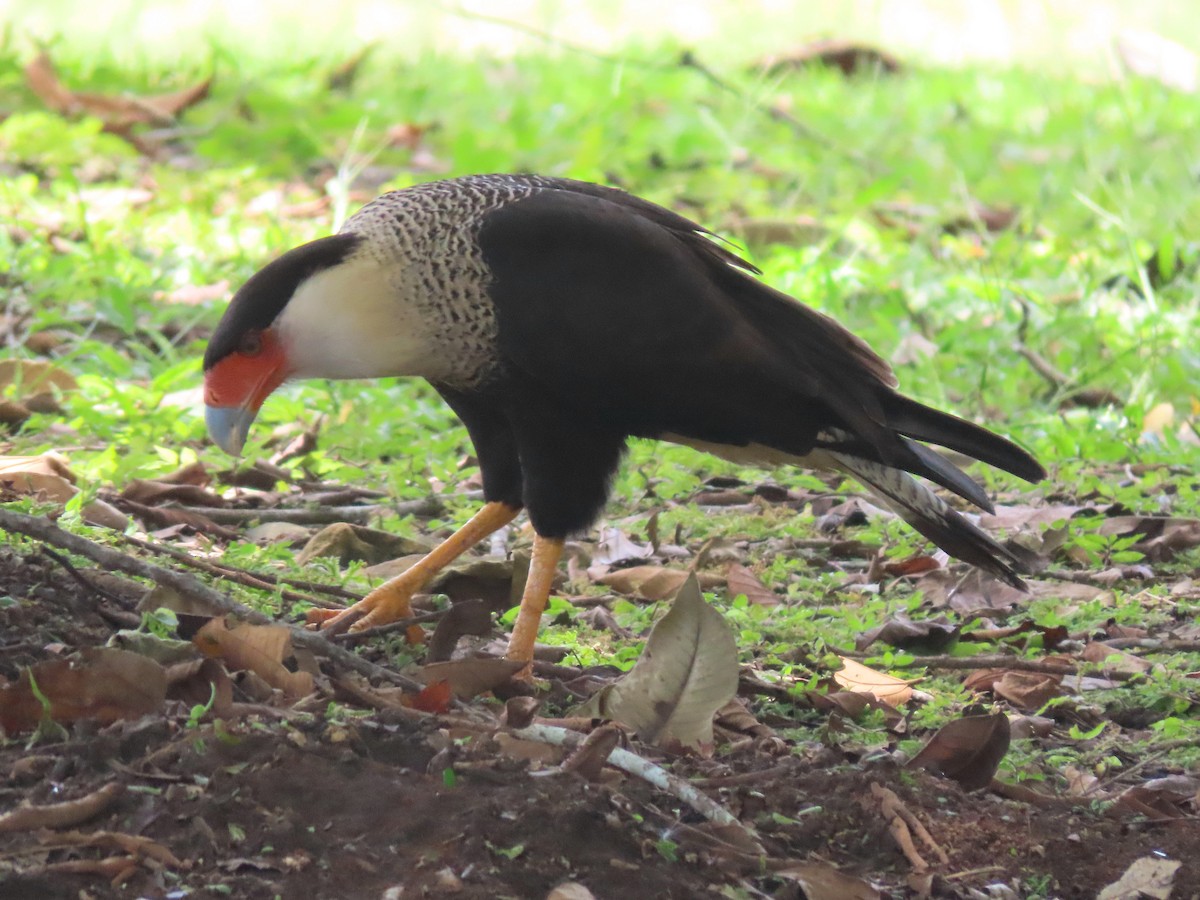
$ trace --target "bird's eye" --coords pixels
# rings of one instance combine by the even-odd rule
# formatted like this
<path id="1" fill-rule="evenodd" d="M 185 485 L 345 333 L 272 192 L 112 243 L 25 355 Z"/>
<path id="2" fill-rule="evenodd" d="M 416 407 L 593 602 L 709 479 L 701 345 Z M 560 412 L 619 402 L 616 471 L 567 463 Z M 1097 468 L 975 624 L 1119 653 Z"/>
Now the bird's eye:
<path id="1" fill-rule="evenodd" d="M 250 331 L 243 336 L 239 345 L 238 351 L 241 355 L 251 357 L 257 356 L 262 351 L 262 342 L 261 333 L 257 331 Z"/>

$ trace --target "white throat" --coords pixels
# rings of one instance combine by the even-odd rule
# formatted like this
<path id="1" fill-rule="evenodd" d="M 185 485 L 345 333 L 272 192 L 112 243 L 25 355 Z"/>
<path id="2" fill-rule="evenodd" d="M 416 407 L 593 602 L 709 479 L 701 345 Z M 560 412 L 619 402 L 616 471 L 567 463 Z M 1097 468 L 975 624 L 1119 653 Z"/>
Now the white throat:
<path id="1" fill-rule="evenodd" d="M 446 365 L 438 361 L 417 303 L 410 302 L 403 289 L 403 271 L 397 272 L 395 265 L 385 266 L 365 255 L 356 255 L 333 267 L 318 272 L 301 283 L 274 324 L 292 368 L 291 377 L 344 379 L 410 375 L 419 375 L 436 379 Z"/>

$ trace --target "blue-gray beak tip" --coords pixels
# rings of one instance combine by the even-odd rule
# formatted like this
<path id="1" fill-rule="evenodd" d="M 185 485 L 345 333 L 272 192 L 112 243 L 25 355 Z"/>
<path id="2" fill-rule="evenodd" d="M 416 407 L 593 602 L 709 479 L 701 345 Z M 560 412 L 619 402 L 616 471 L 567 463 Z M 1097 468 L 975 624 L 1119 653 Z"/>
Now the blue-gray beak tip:
<path id="1" fill-rule="evenodd" d="M 206 406 L 206 425 L 210 437 L 215 444 L 231 456 L 240 456 L 250 427 L 257 415 L 256 411 L 248 408 L 236 407 Z"/>

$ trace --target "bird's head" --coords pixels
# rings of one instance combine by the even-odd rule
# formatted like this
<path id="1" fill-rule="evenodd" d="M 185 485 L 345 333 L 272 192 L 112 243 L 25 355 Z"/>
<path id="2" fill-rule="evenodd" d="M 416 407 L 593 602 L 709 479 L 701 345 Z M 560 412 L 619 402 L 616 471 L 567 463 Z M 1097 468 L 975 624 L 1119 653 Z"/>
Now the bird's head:
<path id="1" fill-rule="evenodd" d="M 388 272 L 370 253 L 361 252 L 362 236 L 344 232 L 305 244 L 279 257 L 252 276 L 235 295 L 208 344 L 204 358 L 204 396 L 207 426 L 211 440 L 231 455 L 239 455 L 251 425 L 265 399 L 287 379 L 308 377 L 349 378 L 394 374 L 403 347 L 385 338 L 398 327 Z"/>

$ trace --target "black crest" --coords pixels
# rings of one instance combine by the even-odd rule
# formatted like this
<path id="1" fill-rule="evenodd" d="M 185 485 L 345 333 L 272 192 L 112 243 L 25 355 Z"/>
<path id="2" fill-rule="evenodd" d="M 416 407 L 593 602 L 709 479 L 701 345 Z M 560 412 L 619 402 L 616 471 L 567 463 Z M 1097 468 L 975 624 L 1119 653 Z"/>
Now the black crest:
<path id="1" fill-rule="evenodd" d="M 206 349 L 203 366 L 206 371 L 235 349 L 246 332 L 270 327 L 303 281 L 320 271 L 339 265 L 348 257 L 361 240 L 361 236 L 346 233 L 322 238 L 290 250 L 254 274 L 236 293 L 225 312 Z"/>

